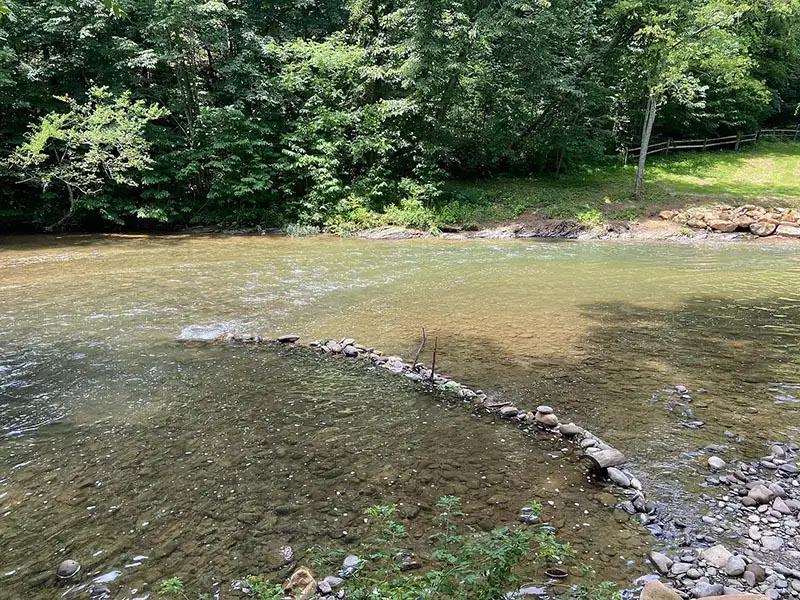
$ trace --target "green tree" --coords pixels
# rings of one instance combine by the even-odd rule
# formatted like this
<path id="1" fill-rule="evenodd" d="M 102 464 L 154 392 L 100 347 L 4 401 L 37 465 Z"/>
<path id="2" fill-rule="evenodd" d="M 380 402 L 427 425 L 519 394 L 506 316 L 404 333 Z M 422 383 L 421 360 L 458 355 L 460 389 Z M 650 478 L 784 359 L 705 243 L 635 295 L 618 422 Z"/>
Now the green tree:
<path id="1" fill-rule="evenodd" d="M 148 104 L 141 100 L 133 100 L 129 92 L 114 96 L 106 87 L 94 87 L 89 90 L 87 102 L 81 103 L 68 96 L 58 97 L 68 106 L 65 112 L 50 112 L 36 124 L 32 124 L 26 140 L 10 156 L 8 163 L 11 169 L 21 174 L 24 182 L 36 182 L 46 190 L 52 187 L 62 187 L 69 207 L 63 217 L 47 228 L 52 230 L 61 226 L 82 206 L 92 207 L 91 199 L 102 191 L 109 182 L 133 186 L 137 185 L 136 175 L 140 172 L 150 168 L 149 144 L 144 134 L 146 124 L 163 116 L 167 112 L 156 104 Z"/>
<path id="2" fill-rule="evenodd" d="M 641 199 L 644 193 L 644 181 L 647 153 L 658 109 L 670 98 L 686 106 L 701 102 L 708 87 L 697 74 L 702 71 L 713 85 L 739 86 L 753 84 L 751 73 L 753 65 L 745 39 L 738 34 L 737 27 L 750 5 L 736 0 L 705 0 L 701 2 L 686 0 L 665 3 L 657 0 L 622 0 L 616 8 L 625 18 L 637 21 L 638 27 L 631 41 L 628 68 L 637 78 L 641 77 L 646 99 L 646 105 L 641 133 L 641 142 L 633 195 Z"/>

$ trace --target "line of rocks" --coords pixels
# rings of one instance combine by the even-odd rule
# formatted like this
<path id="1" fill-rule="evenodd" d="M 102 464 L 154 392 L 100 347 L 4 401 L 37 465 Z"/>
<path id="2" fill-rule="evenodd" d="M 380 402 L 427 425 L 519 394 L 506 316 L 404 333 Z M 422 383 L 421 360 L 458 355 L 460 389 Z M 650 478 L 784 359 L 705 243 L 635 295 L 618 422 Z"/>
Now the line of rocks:
<path id="1" fill-rule="evenodd" d="M 582 458 L 588 459 L 592 465 L 595 475 L 601 480 L 618 488 L 624 498 L 619 507 L 637 518 L 654 533 L 660 528 L 655 522 L 656 505 L 647 500 L 641 483 L 637 477 L 623 466 L 628 462 L 624 454 L 589 431 L 573 423 L 561 423 L 551 407 L 542 404 L 534 410 L 522 409 L 511 402 L 491 398 L 480 389 L 473 389 L 439 373 L 435 373 L 421 363 L 414 364 L 404 361 L 400 356 L 387 356 L 379 350 L 359 343 L 353 338 L 319 340 L 305 345 L 299 343 L 299 335 L 283 335 L 273 340 L 268 340 L 256 335 L 243 335 L 229 332 L 217 336 L 213 340 L 246 343 L 261 343 L 271 341 L 288 346 L 306 347 L 327 355 L 367 361 L 376 367 L 382 368 L 440 392 L 450 394 L 472 404 L 475 410 L 482 410 L 525 428 L 535 428 L 563 438 L 573 443 L 580 449 Z"/>
<path id="2" fill-rule="evenodd" d="M 744 232 L 760 237 L 775 235 L 796 238 L 800 237 L 800 212 L 785 208 L 775 208 L 771 209 L 751 204 L 737 206 L 719 205 L 711 207 L 693 207 L 681 210 L 664 210 L 659 213 L 660 218 L 678 223 L 694 229 L 704 229 L 715 232 L 722 233 Z"/>

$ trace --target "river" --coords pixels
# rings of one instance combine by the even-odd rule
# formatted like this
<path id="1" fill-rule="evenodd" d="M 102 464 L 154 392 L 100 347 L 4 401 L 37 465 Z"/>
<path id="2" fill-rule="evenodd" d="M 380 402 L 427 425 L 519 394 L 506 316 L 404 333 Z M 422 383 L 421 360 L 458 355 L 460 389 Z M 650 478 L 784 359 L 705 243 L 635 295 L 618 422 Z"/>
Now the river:
<path id="1" fill-rule="evenodd" d="M 0 541 L 0 597 L 54 598 L 52 570 L 65 557 L 79 558 L 87 574 L 120 572 L 114 583 L 122 599 L 150 594 L 162 578 L 177 574 L 208 589 L 249 573 L 271 572 L 266 556 L 285 543 L 304 553 L 315 547 L 344 549 L 359 543 L 366 506 L 396 502 L 410 530 L 409 547 L 418 548 L 432 524 L 434 499 L 447 493 L 462 496 L 471 526 L 485 528 L 514 522 L 521 506 L 536 498 L 545 505 L 545 516 L 601 576 L 623 584 L 650 569 L 643 560 L 652 541 L 644 529 L 612 508 L 613 496 L 585 478 L 585 466 L 563 445 L 438 401 L 409 382 L 334 359 L 264 347 L 186 345 L 175 341 L 183 327 L 206 324 L 269 337 L 294 332 L 306 340 L 349 336 L 393 354 L 413 358 L 423 328 L 438 341 L 437 365 L 452 378 L 523 405 L 551 404 L 562 418 L 584 425 L 625 452 L 653 498 L 670 511 L 691 513 L 706 470 L 700 450 L 711 444 L 722 456 L 759 457 L 768 442 L 796 439 L 800 422 L 800 253 L 793 245 L 419 240 L 380 243 L 342 238 L 175 236 L 5 237 L 0 244 Z M 677 402 L 673 386 L 687 386 L 694 402 Z"/>

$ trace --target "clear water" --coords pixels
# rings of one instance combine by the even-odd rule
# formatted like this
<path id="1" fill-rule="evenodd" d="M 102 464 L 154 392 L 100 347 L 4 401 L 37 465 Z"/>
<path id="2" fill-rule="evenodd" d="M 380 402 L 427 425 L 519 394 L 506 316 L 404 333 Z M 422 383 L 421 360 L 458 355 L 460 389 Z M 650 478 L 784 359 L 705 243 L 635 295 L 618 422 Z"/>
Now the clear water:
<path id="1" fill-rule="evenodd" d="M 550 403 L 563 418 L 585 425 L 627 453 L 655 499 L 687 513 L 704 470 L 696 452 L 709 444 L 725 445 L 721 455 L 760 456 L 768 440 L 796 439 L 800 422 L 800 361 L 797 350 L 800 319 L 800 253 L 793 245 L 494 242 L 307 240 L 261 237 L 124 237 L 4 238 L 0 257 L 0 597 L 56 598 L 52 570 L 67 555 L 81 560 L 86 574 L 122 570 L 116 583 L 123 598 L 151 591 L 161 578 L 175 574 L 207 585 L 253 572 L 270 572 L 268 555 L 288 543 L 301 553 L 314 545 L 337 548 L 356 546 L 363 533 L 363 509 L 376 502 L 400 504 L 416 547 L 433 518 L 432 502 L 443 493 L 461 495 L 476 528 L 513 522 L 519 508 L 535 496 L 546 503 L 546 515 L 603 576 L 623 583 L 648 569 L 642 564 L 649 540 L 639 527 L 611 511 L 609 494 L 586 481 L 582 463 L 549 440 L 536 440 L 508 425 L 473 416 L 465 406 L 446 406 L 405 381 L 308 354 L 263 348 L 185 345 L 174 341 L 181 328 L 194 324 L 220 324 L 240 332 L 301 334 L 306 340 L 347 335 L 391 353 L 413 357 L 422 327 L 438 339 L 440 369 L 463 382 L 529 406 Z M 695 400 L 682 408 L 666 390 L 676 384 L 687 385 Z M 706 427 L 691 431 L 680 424 L 701 419 Z M 725 430 L 741 436 L 741 443 L 724 436 Z"/>

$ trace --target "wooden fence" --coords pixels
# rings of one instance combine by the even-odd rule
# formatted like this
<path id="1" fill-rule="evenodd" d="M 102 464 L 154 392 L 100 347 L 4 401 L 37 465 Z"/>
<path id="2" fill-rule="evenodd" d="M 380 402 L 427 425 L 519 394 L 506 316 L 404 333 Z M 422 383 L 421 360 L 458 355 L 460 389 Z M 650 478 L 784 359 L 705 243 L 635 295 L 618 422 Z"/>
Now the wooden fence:
<path id="1" fill-rule="evenodd" d="M 758 142 L 761 138 L 782 139 L 787 139 L 800 142 L 800 123 L 795 129 L 759 129 L 756 133 L 746 134 L 739 134 L 714 138 L 703 138 L 679 140 L 670 139 L 649 145 L 647 155 L 662 153 L 669 155 L 670 151 L 689 150 L 697 150 L 704 151 L 711 148 L 728 146 L 732 146 L 738 151 L 742 144 Z M 627 164 L 629 160 L 638 160 L 641 151 L 641 147 L 627 148 L 622 151 L 623 164 Z"/>

